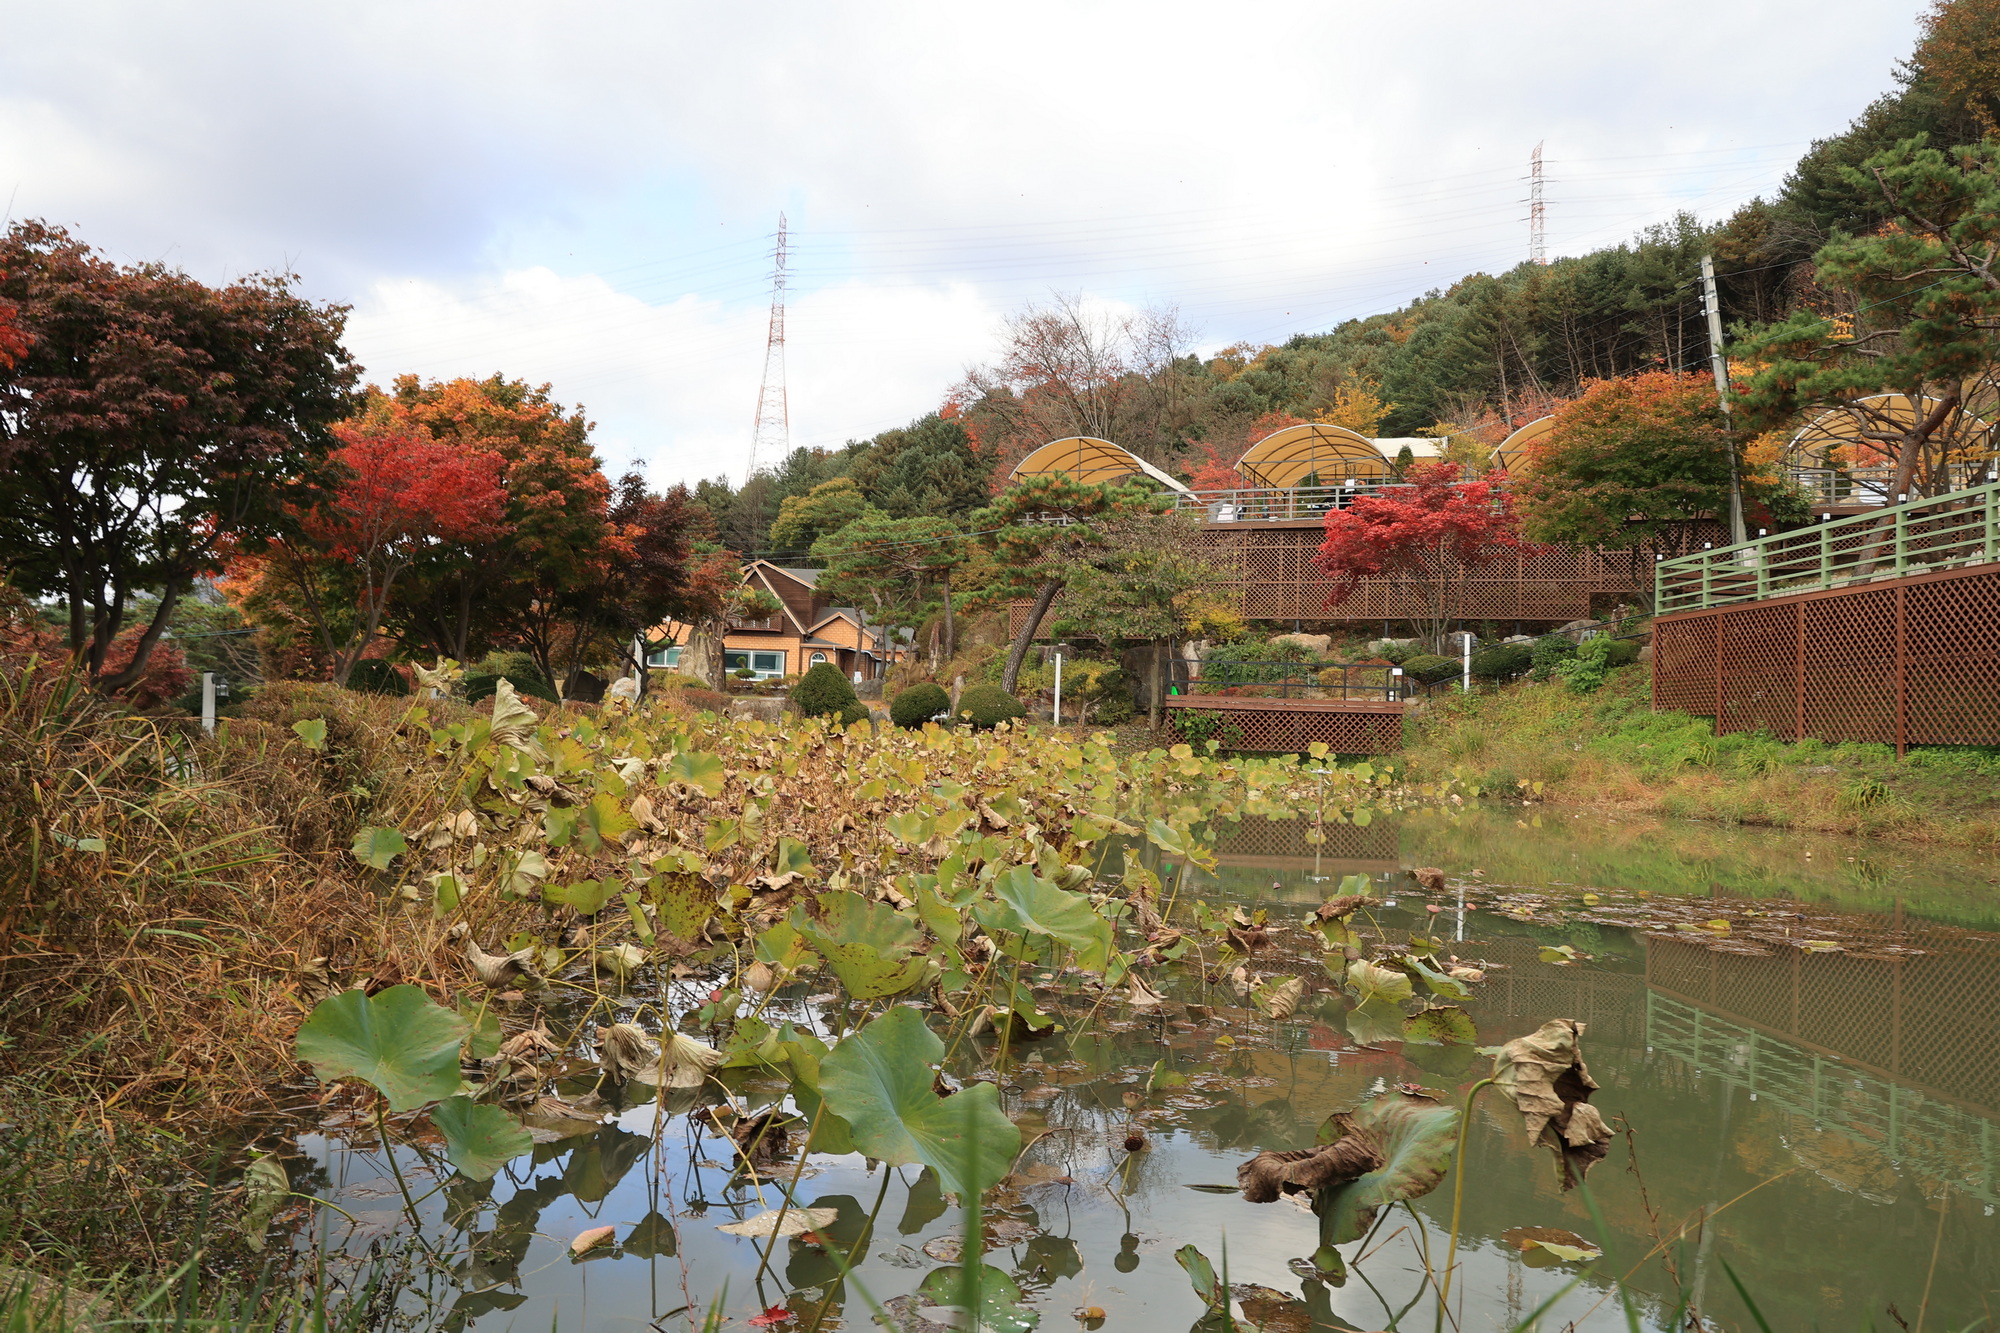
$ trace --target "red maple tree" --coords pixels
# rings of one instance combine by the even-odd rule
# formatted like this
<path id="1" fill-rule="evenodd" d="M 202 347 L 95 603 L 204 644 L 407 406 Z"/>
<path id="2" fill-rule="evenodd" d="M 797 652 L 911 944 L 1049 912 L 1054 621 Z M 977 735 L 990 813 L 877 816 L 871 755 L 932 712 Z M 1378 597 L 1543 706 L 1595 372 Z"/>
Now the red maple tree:
<path id="1" fill-rule="evenodd" d="M 1433 649 L 1442 638 L 1457 606 L 1453 590 L 1463 574 L 1526 548 L 1509 492 L 1485 480 L 1461 481 L 1457 464 L 1435 461 L 1410 468 L 1407 485 L 1356 497 L 1349 508 L 1330 511 L 1325 518 L 1326 538 L 1314 560 L 1334 581 L 1328 605 L 1341 605 L 1365 579 L 1394 578 L 1409 582 L 1422 612 L 1418 618 Z"/>
<path id="2" fill-rule="evenodd" d="M 331 454 L 342 475 L 316 503 L 294 510 L 295 530 L 261 560 L 241 562 L 237 572 L 278 580 L 312 626 L 331 665 L 332 680 L 342 685 L 378 637 L 396 579 L 417 559 L 442 545 L 491 541 L 504 527 L 506 495 L 502 485 L 503 461 L 497 454 L 437 439 L 421 428 L 397 427 L 367 430 L 346 422 L 334 428 L 341 445 Z M 351 600 L 351 612 L 338 604 Z"/>

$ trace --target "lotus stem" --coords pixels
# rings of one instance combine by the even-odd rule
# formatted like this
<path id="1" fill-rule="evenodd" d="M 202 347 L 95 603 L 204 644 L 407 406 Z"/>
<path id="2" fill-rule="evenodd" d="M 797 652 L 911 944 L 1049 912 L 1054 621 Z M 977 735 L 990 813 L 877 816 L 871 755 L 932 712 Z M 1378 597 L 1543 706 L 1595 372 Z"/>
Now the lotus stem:
<path id="1" fill-rule="evenodd" d="M 384 1109 L 385 1101 L 378 1095 L 375 1106 L 375 1118 L 382 1149 L 405 1204 L 406 1212 L 415 1231 L 421 1235 L 422 1224 L 416 1210 L 416 1206 L 394 1155 L 394 1150 L 388 1134 Z"/>
<path id="2" fill-rule="evenodd" d="M 1464 1163 L 1471 1111 L 1478 1094 L 1496 1081 L 1490 1076 L 1473 1084 L 1464 1098 L 1453 1162 L 1454 1185 L 1452 1210 L 1446 1261 L 1439 1299 L 1436 1328 L 1441 1330 L 1452 1283 L 1461 1218 L 1464 1177 Z"/>

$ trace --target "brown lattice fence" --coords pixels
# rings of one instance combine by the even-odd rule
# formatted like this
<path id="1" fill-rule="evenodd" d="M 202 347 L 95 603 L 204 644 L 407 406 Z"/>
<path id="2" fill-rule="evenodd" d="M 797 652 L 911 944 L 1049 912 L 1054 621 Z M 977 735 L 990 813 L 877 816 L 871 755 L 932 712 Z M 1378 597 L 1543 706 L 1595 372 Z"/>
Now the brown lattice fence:
<path id="1" fill-rule="evenodd" d="M 1980 566 L 1665 616 L 1655 623 L 1654 706 L 1713 717 L 1717 734 L 1763 728 L 1783 739 L 1878 742 L 1893 745 L 2000 744 L 2000 569 Z"/>
<path id="2" fill-rule="evenodd" d="M 1301 753 L 1318 741 L 1338 755 L 1371 755 L 1395 752 L 1402 746 L 1404 705 L 1401 701 L 1381 702 L 1195 696 L 1166 699 L 1165 725 L 1179 738 L 1194 743 L 1216 738 L 1226 749 L 1253 752 Z"/>

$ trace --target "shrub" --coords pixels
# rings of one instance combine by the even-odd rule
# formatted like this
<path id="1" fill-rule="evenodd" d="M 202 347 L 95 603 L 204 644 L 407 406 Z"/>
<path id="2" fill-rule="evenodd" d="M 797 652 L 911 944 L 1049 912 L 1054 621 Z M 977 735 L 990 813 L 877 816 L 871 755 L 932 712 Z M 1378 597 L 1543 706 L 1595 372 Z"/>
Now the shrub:
<path id="1" fill-rule="evenodd" d="M 1008 721 L 1025 716 L 1026 710 L 1019 700 L 996 685 L 983 684 L 969 687 L 961 696 L 958 707 L 958 718 L 970 721 L 971 726 L 981 730 L 991 729 L 1003 721 Z"/>
<path id="2" fill-rule="evenodd" d="M 1408 657 L 1400 663 L 1406 675 L 1428 684 L 1432 684 L 1451 679 L 1461 673 L 1462 662 L 1435 654 L 1420 653 Z"/>
<path id="3" fill-rule="evenodd" d="M 1547 634 L 1536 640 L 1531 651 L 1532 679 L 1538 682 L 1547 681 L 1554 673 L 1558 664 L 1576 655 L 1577 645 L 1566 636 L 1559 634 Z"/>
<path id="4" fill-rule="evenodd" d="M 858 705 L 858 697 L 846 676 L 834 664 L 822 662 L 811 667 L 791 693 L 792 701 L 802 714 L 807 717 L 840 716 L 851 706 Z"/>
<path id="5" fill-rule="evenodd" d="M 947 716 L 950 711 L 950 695 L 941 687 L 933 683 L 925 682 L 912 686 L 896 695 L 891 704 L 890 717 L 896 725 L 908 728 L 920 727 L 930 720 Z"/>
<path id="6" fill-rule="evenodd" d="M 1570 655 L 1554 665 L 1553 673 L 1564 680 L 1573 693 L 1590 694 L 1601 687 L 1610 669 L 1636 661 L 1639 647 L 1631 642 L 1600 636 L 1588 640 Z"/>
<path id="7" fill-rule="evenodd" d="M 394 696 L 409 695 L 410 689 L 407 679 L 392 665 L 384 659 L 363 659 L 355 663 L 349 674 L 347 688 L 362 692 Z"/>
<path id="8" fill-rule="evenodd" d="M 686 688 L 707 689 L 706 684 L 696 677 L 658 669 L 649 672 L 648 689 L 658 690 Z"/>
<path id="9" fill-rule="evenodd" d="M 1212 743 L 1219 749 L 1230 749 L 1240 746 L 1244 738 L 1242 730 L 1222 713 L 1190 710 L 1180 710 L 1173 716 L 1173 724 L 1189 745 L 1206 747 Z"/>
<path id="10" fill-rule="evenodd" d="M 843 707 L 840 711 L 838 717 L 839 724 L 843 727 L 851 726 L 856 723 L 869 720 L 872 715 L 866 705 L 857 701 L 856 703 Z"/>
<path id="11" fill-rule="evenodd" d="M 1533 651 L 1529 644 L 1498 644 L 1475 653 L 1471 662 L 1471 673 L 1478 679 L 1498 682 L 1512 679 L 1528 671 L 1533 665 Z"/>
<path id="12" fill-rule="evenodd" d="M 493 653 L 467 670 L 464 680 L 467 701 L 477 701 L 494 695 L 499 679 L 506 678 L 520 695 L 538 698 L 548 702 L 558 702 L 553 685 L 543 677 L 529 654 L 517 652 Z"/>
<path id="13" fill-rule="evenodd" d="M 1089 699 L 1091 706 L 1089 716 L 1092 722 L 1099 725 L 1113 726 L 1129 721 L 1137 712 L 1130 679 L 1122 669 L 1114 667 L 1098 676 L 1093 682 Z"/>

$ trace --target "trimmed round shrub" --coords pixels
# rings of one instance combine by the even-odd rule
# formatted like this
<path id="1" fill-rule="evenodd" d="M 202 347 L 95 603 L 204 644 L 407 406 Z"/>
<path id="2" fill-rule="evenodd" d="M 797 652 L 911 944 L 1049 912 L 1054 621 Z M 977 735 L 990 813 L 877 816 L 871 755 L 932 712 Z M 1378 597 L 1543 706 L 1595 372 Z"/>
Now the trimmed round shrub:
<path id="1" fill-rule="evenodd" d="M 851 726 L 856 723 L 869 720 L 872 715 L 866 705 L 857 701 L 856 703 L 843 707 L 838 716 L 839 724 L 843 727 Z"/>
<path id="2" fill-rule="evenodd" d="M 908 728 L 918 728 L 934 718 L 946 717 L 950 711 L 950 700 L 948 692 L 934 683 L 924 682 L 915 685 L 898 693 L 890 705 L 890 717 L 896 725 Z"/>
<path id="3" fill-rule="evenodd" d="M 1407 657 L 1400 663 L 1406 675 L 1428 684 L 1432 684 L 1447 680 L 1461 673 L 1462 665 L 1460 661 L 1435 654 L 1421 653 Z"/>
<path id="4" fill-rule="evenodd" d="M 1518 643 L 1496 645 L 1474 653 L 1471 662 L 1471 670 L 1474 677 L 1490 681 L 1505 681 L 1524 673 L 1532 667 L 1533 655 L 1531 645 Z"/>
<path id="5" fill-rule="evenodd" d="M 1019 700 L 996 685 L 980 684 L 967 689 L 960 697 L 957 716 L 962 720 L 968 720 L 975 728 L 983 730 L 991 729 L 1003 721 L 1009 721 L 1025 716 L 1026 710 Z"/>
<path id="6" fill-rule="evenodd" d="M 1638 659 L 1641 647 L 1635 640 L 1618 639 L 1612 641 L 1606 660 L 1606 665 L 1610 667 L 1619 667 L 1635 663 Z"/>
<path id="7" fill-rule="evenodd" d="M 347 688 L 357 691 L 382 695 L 401 696 L 410 694 L 410 686 L 402 674 L 385 659 L 363 659 L 354 664 L 347 681 Z"/>
<path id="8" fill-rule="evenodd" d="M 831 716 L 843 717 L 848 709 L 859 704 L 858 697 L 846 676 L 834 664 L 822 662 L 811 667 L 790 694 L 793 703 L 805 717 Z"/>
<path id="9" fill-rule="evenodd" d="M 652 669 L 649 673 L 648 688 L 655 690 L 679 688 L 691 688 L 704 689 L 708 688 L 705 682 L 696 677 L 660 669 Z"/>

